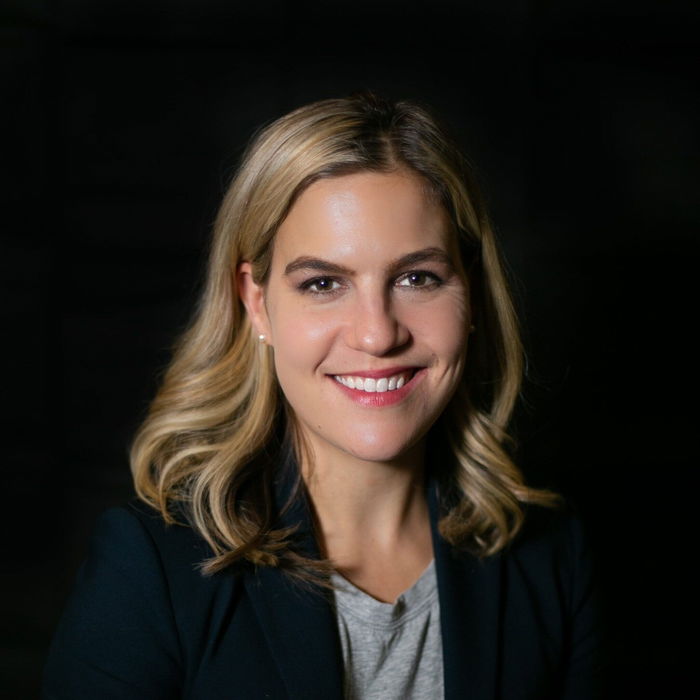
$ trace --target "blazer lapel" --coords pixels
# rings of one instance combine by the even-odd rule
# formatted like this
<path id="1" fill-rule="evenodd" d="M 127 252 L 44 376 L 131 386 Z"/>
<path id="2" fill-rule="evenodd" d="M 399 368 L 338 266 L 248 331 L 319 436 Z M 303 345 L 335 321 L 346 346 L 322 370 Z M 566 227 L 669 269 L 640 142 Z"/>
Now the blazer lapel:
<path id="1" fill-rule="evenodd" d="M 439 513 L 436 490 L 433 485 L 428 492 L 440 608 L 444 671 L 445 700 L 493 700 L 498 690 L 497 677 L 500 662 L 499 649 L 501 571 L 501 559 L 498 554 L 482 561 L 471 555 L 454 551 L 437 530 Z M 303 587 L 292 582 L 278 569 L 263 567 L 244 576 L 246 589 L 261 624 L 273 657 L 291 697 L 309 700 L 341 700 L 343 696 L 343 674 L 342 655 L 335 617 L 327 592 L 313 586 Z M 301 497 L 282 518 L 281 527 L 299 524 L 304 550 L 309 553 L 318 550 L 313 535 L 308 504 Z M 290 469 L 282 469 L 286 475 L 277 490 L 277 504 L 281 506 L 290 492 Z"/>
<path id="2" fill-rule="evenodd" d="M 335 617 L 329 599 L 329 593 L 316 586 L 303 587 L 293 582 L 277 568 L 261 567 L 256 572 L 245 575 L 245 586 L 259 619 L 272 654 L 291 698 L 302 698 L 310 700 L 341 700 L 343 696 L 343 676 L 342 655 Z M 309 508 L 303 497 L 299 499 L 282 517 L 280 524 L 283 528 L 299 524 L 298 533 L 302 539 L 302 550 L 308 553 L 318 552 L 312 529 Z M 290 471 L 288 463 L 282 467 L 282 480 L 277 487 L 277 504 L 281 509 L 292 487 Z"/>
<path id="3" fill-rule="evenodd" d="M 498 555 L 482 560 L 465 553 L 455 552 L 437 531 L 439 512 L 435 487 L 429 489 L 429 500 L 438 586 L 443 652 L 445 692 L 445 700 L 460 700 L 465 697 L 474 700 L 492 700 L 496 697 L 499 650 L 501 563 Z"/>
<path id="4" fill-rule="evenodd" d="M 285 575 L 278 570 L 264 567 L 254 576 L 246 576 L 246 589 L 258 616 L 272 654 L 291 698 L 303 698 L 311 700 L 342 700 L 342 657 L 333 612 L 322 592 L 304 590 L 285 579 Z"/>

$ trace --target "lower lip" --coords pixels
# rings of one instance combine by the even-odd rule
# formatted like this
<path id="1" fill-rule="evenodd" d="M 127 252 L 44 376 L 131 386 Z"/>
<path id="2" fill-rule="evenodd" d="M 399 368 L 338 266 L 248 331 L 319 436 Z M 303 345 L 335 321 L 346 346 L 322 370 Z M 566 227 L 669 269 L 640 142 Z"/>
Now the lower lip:
<path id="1" fill-rule="evenodd" d="M 421 381 L 425 374 L 426 370 L 422 369 L 417 371 L 411 379 L 400 388 L 383 392 L 367 392 L 360 390 L 351 389 L 342 384 L 329 375 L 329 378 L 337 387 L 342 392 L 353 401 L 363 406 L 370 407 L 381 407 L 393 405 L 402 401 L 411 393 L 416 385 Z"/>

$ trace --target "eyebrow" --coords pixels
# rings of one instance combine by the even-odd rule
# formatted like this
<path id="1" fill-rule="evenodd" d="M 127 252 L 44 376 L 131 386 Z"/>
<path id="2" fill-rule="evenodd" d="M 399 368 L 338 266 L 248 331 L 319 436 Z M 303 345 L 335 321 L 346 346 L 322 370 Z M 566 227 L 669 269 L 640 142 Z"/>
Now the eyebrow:
<path id="1" fill-rule="evenodd" d="M 393 261 L 387 266 L 389 271 L 393 272 L 415 264 L 426 262 L 436 262 L 444 264 L 454 270 L 454 266 L 450 257 L 443 249 L 436 247 L 430 247 L 409 253 Z M 353 271 L 346 267 L 319 258 L 308 256 L 301 256 L 289 263 L 285 268 L 285 276 L 300 270 L 312 270 L 332 274 L 352 275 Z"/>

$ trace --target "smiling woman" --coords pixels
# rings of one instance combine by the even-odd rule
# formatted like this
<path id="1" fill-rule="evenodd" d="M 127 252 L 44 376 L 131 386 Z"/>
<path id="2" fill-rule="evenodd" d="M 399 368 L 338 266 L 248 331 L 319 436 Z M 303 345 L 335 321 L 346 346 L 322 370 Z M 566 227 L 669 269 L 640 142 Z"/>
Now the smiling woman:
<path id="1" fill-rule="evenodd" d="M 46 698 L 463 698 L 595 698 L 599 666 L 589 561 L 577 521 L 556 507 L 555 495 L 528 488 L 506 448 L 508 423 L 519 388 L 522 360 L 516 322 L 490 225 L 464 160 L 427 111 L 411 102 L 390 103 L 366 94 L 304 106 L 265 128 L 251 144 L 225 198 L 216 223 L 205 292 L 192 325 L 183 337 L 131 452 L 138 501 L 103 516 L 71 602 L 56 635 L 46 673 Z"/>
<path id="2" fill-rule="evenodd" d="M 424 192 L 422 182 L 408 170 L 388 173 L 363 172 L 320 180 L 303 192 L 277 232 L 269 275 L 264 284 L 254 283 L 250 262 L 239 265 L 240 293 L 257 332 L 265 335 L 274 352 L 275 372 L 316 470 L 353 473 L 342 465 L 350 457 L 369 462 L 399 463 L 416 459 L 413 447 L 419 445 L 453 395 L 463 372 L 470 319 L 468 281 L 454 250 L 455 236 L 442 207 Z M 421 472 L 419 464 L 406 464 L 407 471 Z"/>

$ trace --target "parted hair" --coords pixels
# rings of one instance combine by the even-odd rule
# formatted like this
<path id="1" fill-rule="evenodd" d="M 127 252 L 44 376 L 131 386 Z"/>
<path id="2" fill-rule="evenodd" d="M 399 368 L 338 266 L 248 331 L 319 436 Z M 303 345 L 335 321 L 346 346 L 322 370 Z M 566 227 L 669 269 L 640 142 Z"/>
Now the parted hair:
<path id="1" fill-rule="evenodd" d="M 245 260 L 252 265 L 254 282 L 264 285 L 268 276 L 276 231 L 302 191 L 319 179 L 360 172 L 409 172 L 420 176 L 451 218 L 470 287 L 476 331 L 471 338 L 462 380 L 443 415 L 431 430 L 428 445 L 440 445 L 440 459 L 427 457 L 429 463 L 441 463 L 434 475 L 438 481 L 442 507 L 439 531 L 450 544 L 486 557 L 499 551 L 516 535 L 522 523 L 525 503 L 554 504 L 555 495 L 527 487 L 511 456 L 508 424 L 520 390 L 523 360 L 518 324 L 492 227 L 470 167 L 434 116 L 425 108 L 411 101 L 389 102 L 367 92 L 346 98 L 325 100 L 301 107 L 266 126 L 252 139 L 226 193 L 215 222 L 204 289 L 190 325 L 179 340 L 160 387 L 131 447 L 131 464 L 137 494 L 172 523 L 181 513 L 209 544 L 214 554 L 202 566 L 210 574 L 239 561 L 281 567 L 296 579 L 311 580 L 328 571 L 329 562 L 315 561 L 295 548 L 292 532 L 276 526 L 273 481 L 284 443 L 300 448 L 293 417 L 276 380 L 271 347 L 258 342 L 234 283 L 237 266 Z"/>

